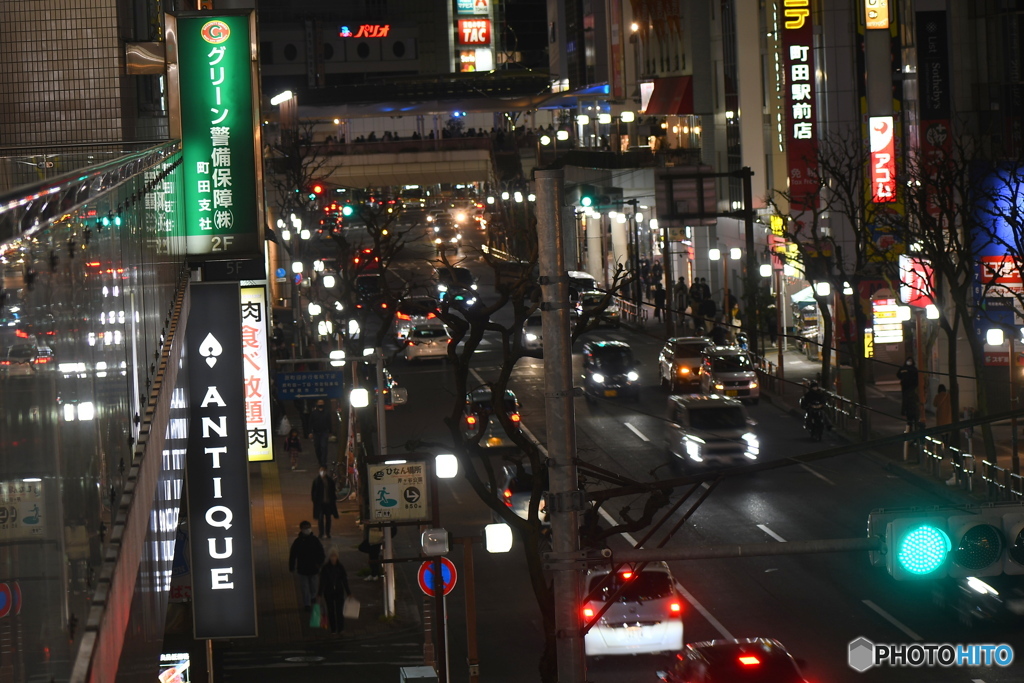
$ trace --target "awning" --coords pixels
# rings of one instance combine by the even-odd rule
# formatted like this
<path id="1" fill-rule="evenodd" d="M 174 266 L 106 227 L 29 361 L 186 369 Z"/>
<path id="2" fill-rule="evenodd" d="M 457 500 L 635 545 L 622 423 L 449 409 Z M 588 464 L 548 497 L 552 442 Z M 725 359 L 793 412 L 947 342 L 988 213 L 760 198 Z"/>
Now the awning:
<path id="1" fill-rule="evenodd" d="M 692 76 L 679 76 L 659 79 L 654 80 L 654 89 L 644 113 L 648 115 L 694 115 L 692 84 Z"/>

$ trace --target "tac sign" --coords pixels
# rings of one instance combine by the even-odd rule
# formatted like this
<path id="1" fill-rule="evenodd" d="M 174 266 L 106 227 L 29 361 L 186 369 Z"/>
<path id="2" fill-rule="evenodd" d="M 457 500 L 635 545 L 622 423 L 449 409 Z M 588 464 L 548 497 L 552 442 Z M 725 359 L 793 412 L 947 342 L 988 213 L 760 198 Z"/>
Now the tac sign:
<path id="1" fill-rule="evenodd" d="M 417 574 L 417 579 L 420 589 L 429 597 L 435 597 L 435 592 L 434 587 L 436 582 L 435 575 L 435 562 L 433 560 L 423 562 L 420 567 Z M 457 582 L 457 572 L 453 563 L 445 557 L 440 558 L 441 566 L 441 579 L 443 583 L 443 593 L 446 597 L 452 590 Z"/>

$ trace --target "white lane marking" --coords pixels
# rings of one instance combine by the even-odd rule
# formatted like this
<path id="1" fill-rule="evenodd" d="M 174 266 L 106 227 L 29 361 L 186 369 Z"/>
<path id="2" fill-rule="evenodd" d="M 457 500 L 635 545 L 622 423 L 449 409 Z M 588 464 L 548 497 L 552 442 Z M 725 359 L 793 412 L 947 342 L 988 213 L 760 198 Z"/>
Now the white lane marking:
<path id="1" fill-rule="evenodd" d="M 735 638 L 693 595 L 680 584 L 679 585 L 680 591 L 684 597 L 719 633 L 724 639 L 734 640 Z M 615 525 L 619 523 L 604 508 L 600 508 L 599 512 L 609 523 Z M 623 531 L 620 535 L 632 546 L 636 547 L 637 543 L 636 539 L 630 534 Z"/>
<path id="2" fill-rule="evenodd" d="M 758 524 L 757 527 L 765 533 L 777 541 L 782 543 L 786 543 L 786 539 L 785 539 L 764 524 Z"/>
<path id="3" fill-rule="evenodd" d="M 631 424 L 629 423 L 624 423 L 626 427 L 636 435 L 640 439 L 645 442 L 650 442 L 650 439 L 644 435 L 641 431 Z"/>
<path id="4" fill-rule="evenodd" d="M 912 639 L 916 641 L 922 641 L 922 637 L 900 622 L 894 617 L 876 604 L 869 600 L 865 599 L 863 603 L 905 634 Z"/>
<path id="5" fill-rule="evenodd" d="M 832 481 L 826 477 L 810 467 L 805 464 L 801 464 L 800 467 L 813 475 L 831 485 L 835 486 L 836 484 Z"/>

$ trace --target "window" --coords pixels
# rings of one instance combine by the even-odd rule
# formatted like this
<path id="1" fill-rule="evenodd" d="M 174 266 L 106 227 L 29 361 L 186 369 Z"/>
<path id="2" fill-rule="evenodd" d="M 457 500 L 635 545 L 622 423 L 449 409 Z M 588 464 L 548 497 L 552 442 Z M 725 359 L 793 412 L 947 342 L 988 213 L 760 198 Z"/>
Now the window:
<path id="1" fill-rule="evenodd" d="M 747 423 L 742 409 L 738 407 L 725 407 L 718 406 L 703 408 L 690 408 L 690 426 L 695 430 L 742 429 Z"/>

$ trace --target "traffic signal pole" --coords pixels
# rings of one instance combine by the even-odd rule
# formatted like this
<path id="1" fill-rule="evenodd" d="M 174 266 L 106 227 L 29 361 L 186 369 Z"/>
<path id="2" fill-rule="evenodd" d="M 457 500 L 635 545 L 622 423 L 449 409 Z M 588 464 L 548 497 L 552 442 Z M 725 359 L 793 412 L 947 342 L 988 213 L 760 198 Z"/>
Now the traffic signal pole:
<path id="1" fill-rule="evenodd" d="M 576 452 L 569 305 L 568 276 L 564 260 L 564 237 L 561 215 L 563 191 L 563 170 L 537 170 L 535 174 L 537 202 L 538 265 L 542 295 L 541 311 L 545 361 L 544 366 L 548 464 L 551 500 L 550 510 L 552 550 L 555 554 L 575 555 L 579 550 L 578 515 L 583 503 L 579 490 L 575 460 Z M 553 591 L 558 683 L 586 683 L 586 668 L 580 608 L 582 597 L 580 572 L 572 566 L 560 566 L 553 571 Z"/>

